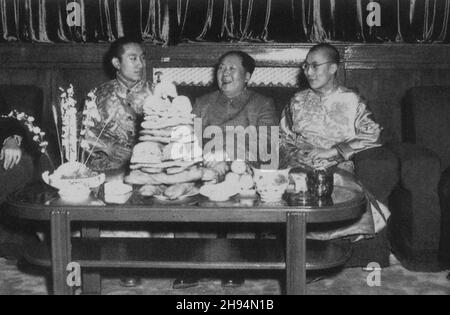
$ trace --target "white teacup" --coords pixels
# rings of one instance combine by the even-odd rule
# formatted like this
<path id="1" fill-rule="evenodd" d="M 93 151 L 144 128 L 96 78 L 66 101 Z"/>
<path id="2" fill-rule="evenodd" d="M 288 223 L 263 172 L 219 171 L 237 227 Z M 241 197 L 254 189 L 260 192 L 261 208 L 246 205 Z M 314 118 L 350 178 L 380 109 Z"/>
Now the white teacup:
<path id="1" fill-rule="evenodd" d="M 269 203 L 280 202 L 289 184 L 289 173 L 290 169 L 280 170 L 269 170 L 253 169 L 254 173 L 254 179 L 256 186 L 256 190 L 260 196 L 262 202 Z"/>

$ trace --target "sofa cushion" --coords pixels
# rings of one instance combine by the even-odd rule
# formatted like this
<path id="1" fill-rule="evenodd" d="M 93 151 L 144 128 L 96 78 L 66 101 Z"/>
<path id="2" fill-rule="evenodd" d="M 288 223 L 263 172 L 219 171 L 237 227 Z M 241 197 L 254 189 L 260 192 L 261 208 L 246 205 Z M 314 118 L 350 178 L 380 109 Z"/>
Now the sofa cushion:
<path id="1" fill-rule="evenodd" d="M 406 268 L 413 270 L 437 270 L 437 252 L 439 245 L 441 216 L 437 191 L 440 174 L 440 164 L 437 155 L 432 151 L 426 148 L 411 144 L 398 144 L 390 147 L 400 160 L 401 170 L 401 184 L 391 196 L 390 204 L 393 210 L 389 225 L 392 250 Z"/>
<path id="2" fill-rule="evenodd" d="M 441 161 L 441 171 L 450 166 L 450 139 L 448 135 L 450 135 L 450 86 L 423 86 L 419 87 L 415 87 L 407 91 L 403 104 L 403 135 L 404 141 L 421 145 L 432 150 L 437 153 Z"/>

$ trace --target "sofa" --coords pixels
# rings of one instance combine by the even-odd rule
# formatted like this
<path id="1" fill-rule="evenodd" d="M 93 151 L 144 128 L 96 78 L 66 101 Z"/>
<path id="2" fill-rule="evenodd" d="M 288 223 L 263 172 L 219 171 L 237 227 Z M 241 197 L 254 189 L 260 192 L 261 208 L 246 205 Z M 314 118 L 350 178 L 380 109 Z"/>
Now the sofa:
<path id="1" fill-rule="evenodd" d="M 441 143 L 445 143 L 449 147 L 444 135 L 448 134 L 448 124 L 442 123 L 450 121 L 444 107 L 436 105 L 441 99 L 438 95 L 444 95 L 446 90 L 441 88 L 419 88 L 408 91 L 402 105 L 403 121 L 398 124 L 402 128 L 403 141 L 388 141 L 385 146 L 360 153 L 354 157 L 356 174 L 364 184 L 380 201 L 389 204 L 392 214 L 388 227 L 374 238 L 354 244 L 354 254 L 346 266 L 365 266 L 369 263 L 376 262 L 382 266 L 389 266 L 389 255 L 392 249 L 406 267 L 419 270 L 433 268 L 437 268 L 434 263 L 439 244 L 441 216 L 437 191 L 437 184 L 445 164 L 441 163 L 448 151 L 442 151 Z M 6 113 L 15 108 L 35 116 L 39 125 L 43 113 L 42 92 L 39 88 L 31 86 L 0 86 L 0 91 L 9 107 L 0 111 Z M 298 88 L 265 86 L 255 88 L 256 91 L 273 98 L 279 115 Z M 179 93 L 188 96 L 193 100 L 197 97 L 213 90 L 213 87 L 179 85 Z M 35 180 L 38 180 L 41 172 L 49 167 L 39 158 L 39 154 L 35 153 L 36 163 Z M 375 103 L 370 105 L 376 119 L 381 109 Z M 433 133 L 427 130 L 426 126 L 431 129 L 435 125 L 445 132 Z M 429 101 L 430 96 L 435 96 L 436 101 Z M 383 126 L 390 121 L 379 121 Z M 424 114 L 424 104 L 428 105 Z M 436 90 L 445 91 L 439 94 Z M 418 95 L 425 95 L 421 99 Z M 432 137 L 431 141 L 427 136 Z"/>
<path id="2" fill-rule="evenodd" d="M 450 252 L 449 212 L 440 207 L 438 192 L 438 187 L 443 171 L 450 166 L 450 140 L 448 136 L 450 132 L 450 86 L 417 86 L 406 91 L 402 104 L 402 127 L 403 143 L 392 145 L 391 149 L 400 159 L 401 180 L 392 197 L 392 204 L 395 210 L 392 217 L 389 231 L 392 249 L 405 267 L 412 270 L 425 270 L 436 271 L 445 268 L 438 259 L 439 246 L 441 255 Z"/>

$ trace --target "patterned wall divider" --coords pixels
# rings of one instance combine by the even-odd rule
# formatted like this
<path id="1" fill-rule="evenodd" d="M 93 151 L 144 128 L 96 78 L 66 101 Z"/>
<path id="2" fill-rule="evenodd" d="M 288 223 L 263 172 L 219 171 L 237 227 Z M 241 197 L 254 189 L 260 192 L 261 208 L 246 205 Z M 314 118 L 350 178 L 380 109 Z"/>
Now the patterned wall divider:
<path id="1" fill-rule="evenodd" d="M 298 67 L 257 67 L 248 86 L 255 87 L 283 87 L 294 88 L 299 87 L 299 78 L 301 74 L 301 69 Z M 211 86 L 214 82 L 214 67 L 159 67 L 157 68 L 153 68 L 153 75 L 160 71 L 163 75 L 165 80 L 173 82 L 177 85 L 186 86 Z"/>

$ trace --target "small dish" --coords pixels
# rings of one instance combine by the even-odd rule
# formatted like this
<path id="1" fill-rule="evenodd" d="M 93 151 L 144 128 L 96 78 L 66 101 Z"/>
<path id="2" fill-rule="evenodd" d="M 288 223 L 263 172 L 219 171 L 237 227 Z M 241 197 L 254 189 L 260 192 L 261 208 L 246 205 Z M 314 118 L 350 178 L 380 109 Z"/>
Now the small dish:
<path id="1" fill-rule="evenodd" d="M 158 194 L 160 195 L 154 195 L 153 197 L 158 200 L 161 201 L 178 201 L 176 200 L 180 201 L 185 199 L 190 196 L 188 195 L 183 195 L 177 198 L 178 199 L 173 199 L 173 200 L 168 198 L 168 197 L 162 194 Z"/>
<path id="2" fill-rule="evenodd" d="M 115 204 L 125 204 L 131 197 L 133 193 L 133 187 L 124 183 L 120 181 L 114 181 L 104 184 L 104 190 L 105 194 L 104 195 L 106 203 Z"/>
<path id="3" fill-rule="evenodd" d="M 255 198 L 257 194 L 256 190 L 254 189 L 250 189 L 246 190 L 242 189 L 241 190 L 239 194 L 242 198 Z"/>
<path id="4" fill-rule="evenodd" d="M 192 205 L 197 203 L 199 199 L 199 194 L 194 194 L 196 195 L 185 195 L 177 199 L 172 200 L 168 199 L 168 197 L 161 195 L 155 195 L 151 198 L 154 198 L 152 199 L 155 204 L 165 205 L 169 205 L 173 206 L 178 205 Z"/>
<path id="5" fill-rule="evenodd" d="M 131 192 L 129 192 L 129 193 L 117 195 L 106 195 L 105 193 L 105 202 L 109 204 L 124 204 L 128 202 L 128 201 L 131 197 L 133 193 Z"/>
<path id="6" fill-rule="evenodd" d="M 229 185 L 228 183 L 224 182 L 223 183 L 211 185 L 205 185 L 200 188 L 200 194 L 204 196 L 209 198 L 211 201 L 220 202 L 228 201 L 230 198 L 240 193 L 240 189 L 238 186 L 234 185 Z"/>

